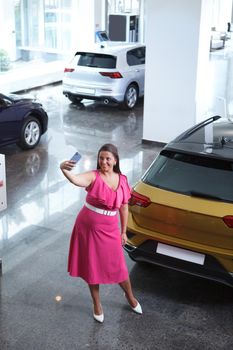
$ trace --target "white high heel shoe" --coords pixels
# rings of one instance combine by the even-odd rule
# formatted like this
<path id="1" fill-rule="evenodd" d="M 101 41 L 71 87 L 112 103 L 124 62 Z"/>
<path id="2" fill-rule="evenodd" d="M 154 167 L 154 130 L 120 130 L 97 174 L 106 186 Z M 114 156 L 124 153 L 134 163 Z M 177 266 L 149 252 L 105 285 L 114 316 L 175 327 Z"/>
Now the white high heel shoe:
<path id="1" fill-rule="evenodd" d="M 99 315 L 97 315 L 93 313 L 93 316 L 96 321 L 100 323 L 103 323 L 104 321 L 104 314 L 103 313 Z"/>
<path id="2" fill-rule="evenodd" d="M 104 315 L 103 311 L 102 314 L 98 315 L 96 315 L 93 311 L 93 316 L 96 321 L 100 323 L 103 323 L 104 321 Z M 102 306 L 101 307 L 102 309 Z"/>
<path id="3" fill-rule="evenodd" d="M 134 312 L 138 314 L 142 314 L 143 313 L 142 310 L 140 303 L 139 304 L 138 299 L 137 301 L 136 299 L 137 303 L 136 307 L 133 307 L 129 304 L 131 308 Z M 127 299 L 125 292 L 124 295 L 126 298 Z"/>
<path id="4" fill-rule="evenodd" d="M 142 314 L 142 309 L 140 304 L 137 300 L 137 304 L 136 307 L 132 307 L 131 305 L 131 307 L 134 312 L 138 314 Z"/>

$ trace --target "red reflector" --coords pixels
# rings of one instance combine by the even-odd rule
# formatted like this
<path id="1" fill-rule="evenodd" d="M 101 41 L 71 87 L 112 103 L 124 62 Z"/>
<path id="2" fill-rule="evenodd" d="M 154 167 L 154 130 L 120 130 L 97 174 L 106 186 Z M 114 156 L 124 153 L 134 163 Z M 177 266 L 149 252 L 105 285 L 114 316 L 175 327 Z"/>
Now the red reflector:
<path id="1" fill-rule="evenodd" d="M 111 77 L 109 78 L 115 79 L 122 78 L 122 76 L 120 72 L 99 72 L 102 76 Z"/>
<path id="2" fill-rule="evenodd" d="M 64 73 L 71 72 L 75 71 L 74 70 L 74 68 L 65 68 L 64 71 Z"/>
<path id="3" fill-rule="evenodd" d="M 151 203 L 150 198 L 146 196 L 140 194 L 135 191 L 133 191 L 131 195 L 131 197 L 129 201 L 129 205 L 132 205 L 130 206 L 136 205 L 142 207 L 148 207 Z"/>
<path id="4" fill-rule="evenodd" d="M 224 216 L 223 219 L 224 222 L 228 227 L 233 228 L 233 216 L 229 215 L 228 216 Z"/>

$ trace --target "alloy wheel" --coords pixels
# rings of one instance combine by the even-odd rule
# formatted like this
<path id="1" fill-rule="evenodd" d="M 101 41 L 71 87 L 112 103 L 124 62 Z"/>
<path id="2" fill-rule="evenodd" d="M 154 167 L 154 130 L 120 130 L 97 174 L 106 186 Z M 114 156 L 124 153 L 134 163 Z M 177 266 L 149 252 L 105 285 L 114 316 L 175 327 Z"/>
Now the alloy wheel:
<path id="1" fill-rule="evenodd" d="M 38 124 L 34 121 L 30 121 L 27 125 L 25 129 L 24 134 L 25 142 L 30 146 L 32 146 L 36 144 L 37 143 L 40 136 L 40 128 Z"/>

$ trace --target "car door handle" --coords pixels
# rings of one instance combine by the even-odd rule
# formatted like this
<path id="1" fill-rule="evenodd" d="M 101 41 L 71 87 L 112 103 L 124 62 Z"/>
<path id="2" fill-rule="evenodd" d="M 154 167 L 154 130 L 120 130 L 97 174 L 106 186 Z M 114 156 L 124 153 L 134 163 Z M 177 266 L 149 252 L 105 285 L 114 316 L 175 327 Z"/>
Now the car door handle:
<path id="1" fill-rule="evenodd" d="M 135 72 L 140 72 L 140 70 L 138 69 L 136 69 Z"/>

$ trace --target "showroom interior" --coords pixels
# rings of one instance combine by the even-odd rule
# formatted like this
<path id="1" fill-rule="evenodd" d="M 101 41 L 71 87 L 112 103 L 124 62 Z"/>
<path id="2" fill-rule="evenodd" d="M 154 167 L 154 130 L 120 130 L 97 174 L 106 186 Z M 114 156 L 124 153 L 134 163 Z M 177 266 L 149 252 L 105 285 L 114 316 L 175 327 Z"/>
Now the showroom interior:
<path id="1" fill-rule="evenodd" d="M 2 274 L 0 278 L 0 346 L 1 350 L 90 349 L 197 349 L 231 349 L 233 345 L 232 322 L 232 290 L 223 285 L 214 285 L 211 281 L 194 280 L 190 277 L 151 266 L 139 265 L 126 257 L 132 283 L 144 310 L 143 318 L 129 312 L 120 288 L 114 284 L 101 287 L 102 300 L 106 310 L 104 326 L 94 323 L 88 288 L 81 280 L 70 278 L 67 274 L 67 258 L 69 241 L 74 221 L 85 199 L 85 190 L 75 188 L 64 179 L 59 168 L 60 163 L 78 151 L 83 155 L 76 169 L 78 173 L 96 168 L 96 154 L 102 144 L 110 142 L 118 145 L 122 172 L 127 175 L 131 187 L 140 178 L 164 145 L 186 129 L 203 120 L 217 114 L 232 121 L 233 114 L 233 0 L 60 0 L 0 0 L 0 30 L 5 34 L 0 36 L 0 50 L 5 56 L 1 58 L 0 83 L 0 93 L 30 94 L 41 102 L 48 115 L 48 129 L 34 150 L 23 151 L 15 144 L 0 148 L 1 177 L 0 182 L 0 192 L 2 205 L 0 215 L 0 256 L 2 263 Z M 145 93 L 132 110 L 125 110 L 115 105 L 109 105 L 87 100 L 80 104 L 72 104 L 62 93 L 62 83 L 64 67 L 78 49 L 92 45 L 97 41 L 97 32 L 104 30 L 111 39 L 109 19 L 111 15 L 125 15 L 127 40 L 137 41 L 146 44 Z M 131 39 L 127 17 L 134 15 L 137 19 Z"/>

